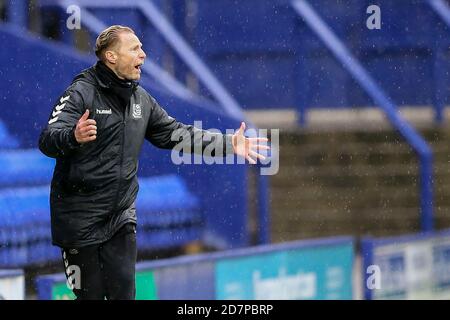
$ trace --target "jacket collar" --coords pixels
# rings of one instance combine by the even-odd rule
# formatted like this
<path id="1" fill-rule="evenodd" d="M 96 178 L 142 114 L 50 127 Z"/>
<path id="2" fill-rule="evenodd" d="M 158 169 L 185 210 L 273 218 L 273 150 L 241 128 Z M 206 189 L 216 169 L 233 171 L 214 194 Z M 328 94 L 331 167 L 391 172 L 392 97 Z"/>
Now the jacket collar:
<path id="1" fill-rule="evenodd" d="M 102 63 L 98 60 L 97 63 L 89 68 L 83 70 L 73 79 L 72 83 L 82 79 L 88 82 L 100 87 L 104 89 L 113 89 L 111 81 L 107 81 L 106 77 L 99 76 L 99 72 L 98 67 L 99 63 Z M 134 93 L 135 89 L 136 90 L 139 85 L 139 82 L 135 81 L 130 81 Z M 109 68 L 105 66 L 105 68 Z M 113 73 L 112 69 L 111 72 Z"/>
<path id="2" fill-rule="evenodd" d="M 93 66 L 99 85 L 105 88 L 110 88 L 115 89 L 119 88 L 124 89 L 133 89 L 137 86 L 136 82 L 132 80 L 128 80 L 120 79 L 107 65 L 100 61 L 96 61 L 98 62 Z"/>

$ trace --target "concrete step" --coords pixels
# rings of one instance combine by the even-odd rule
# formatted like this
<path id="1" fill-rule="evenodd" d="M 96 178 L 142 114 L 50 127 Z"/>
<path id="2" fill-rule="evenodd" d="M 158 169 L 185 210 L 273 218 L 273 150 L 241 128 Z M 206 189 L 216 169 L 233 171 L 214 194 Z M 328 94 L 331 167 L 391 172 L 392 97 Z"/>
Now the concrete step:
<path id="1" fill-rule="evenodd" d="M 362 211 L 356 214 L 341 216 L 330 211 L 325 212 L 315 211 L 315 215 L 307 211 L 301 215 L 297 212 L 297 216 L 288 211 L 284 211 L 282 215 L 272 215 L 272 234 L 297 234 L 296 239 L 316 236 L 339 235 L 345 234 L 357 236 L 367 236 L 405 234 L 420 231 L 420 217 L 419 210 L 396 208 L 392 211 L 386 212 L 376 209 L 372 211 Z M 450 224 L 450 206 L 435 212 L 435 227 L 438 229 L 448 228 Z"/>
<path id="2" fill-rule="evenodd" d="M 407 216 L 404 214 L 395 214 L 395 212 L 382 218 L 372 217 L 367 217 L 368 215 L 361 213 L 359 218 L 353 218 L 352 220 L 344 219 L 335 219 L 328 217 L 324 219 L 313 219 L 309 218 L 284 220 L 278 219 L 272 219 L 272 229 L 273 233 L 285 233 L 310 234 L 323 235 L 331 231 L 333 235 L 345 234 L 359 236 L 364 236 L 382 234 L 405 234 L 420 231 L 420 218 L 418 212 L 412 213 Z M 435 226 L 436 230 L 441 230 L 448 227 L 450 220 L 448 216 L 436 215 L 435 222 Z"/>
<path id="3" fill-rule="evenodd" d="M 409 155 L 413 158 L 417 158 L 413 149 L 405 143 L 400 143 L 396 144 L 384 142 L 375 144 L 352 142 L 347 142 L 339 144 L 322 141 L 320 144 L 316 143 L 307 144 L 299 146 L 295 145 L 281 145 L 280 152 L 280 157 L 301 157 L 302 155 L 319 154 L 337 154 L 335 155 L 347 154 L 355 156 L 355 157 L 373 155 L 371 156 L 400 156 Z M 431 144 L 432 149 L 434 154 L 448 154 L 448 147 L 447 142 L 444 141 L 437 144 Z"/>
<path id="4" fill-rule="evenodd" d="M 416 154 L 400 136 L 393 130 L 373 132 L 315 132 L 298 130 L 280 134 L 280 169 L 277 175 L 270 177 L 271 194 L 270 199 L 272 218 L 272 232 L 274 239 L 287 240 L 344 234 L 363 235 L 393 235 L 409 233 L 420 230 L 419 175 L 419 162 Z M 438 228 L 450 228 L 450 154 L 448 145 L 450 141 L 450 128 L 433 130 L 423 130 L 424 135 L 432 147 L 434 156 L 434 185 L 435 223 Z"/>
<path id="5" fill-rule="evenodd" d="M 312 183 L 282 184 L 278 185 L 271 182 L 272 193 L 271 191 L 273 201 L 280 202 L 290 201 L 297 202 L 310 201 L 308 202 L 328 201 L 335 203 L 339 203 L 353 199 L 367 199 L 369 204 L 371 199 L 377 203 L 412 201 L 419 198 L 420 189 L 417 183 L 405 185 L 400 187 L 396 186 L 377 183 L 369 183 L 357 185 L 327 185 L 317 182 Z M 450 184 L 439 175 L 435 180 L 435 187 L 434 194 L 436 203 L 441 205 L 450 202 Z"/>
<path id="6" fill-rule="evenodd" d="M 383 167 L 387 164 L 392 165 L 412 165 L 419 166 L 420 160 L 414 153 L 404 154 L 392 154 L 388 155 L 384 154 L 377 154 L 336 153 L 303 153 L 303 151 L 296 151 L 290 155 L 282 154 L 280 157 L 280 163 L 282 167 L 294 165 L 296 166 L 317 167 L 321 167 L 331 165 L 337 165 L 345 168 L 357 165 L 364 166 Z M 438 169 L 446 169 L 450 170 L 450 158 L 449 147 L 446 146 L 446 150 L 439 153 L 433 153 L 433 161 L 434 165 L 438 165 Z"/>
<path id="7" fill-rule="evenodd" d="M 305 168 L 293 166 L 289 167 L 286 166 L 281 168 L 277 175 L 271 178 L 271 185 L 275 188 L 290 188 L 298 186 L 304 187 L 313 186 L 320 186 L 323 188 L 331 187 L 332 188 L 354 188 L 375 185 L 380 187 L 389 186 L 414 186 L 418 184 L 417 168 L 410 168 L 403 166 L 380 168 L 373 168 L 353 166 L 350 168 L 344 168 L 337 166 L 325 166 L 322 168 L 309 167 Z M 450 173 L 445 173 L 446 178 L 450 177 Z"/>
<path id="8" fill-rule="evenodd" d="M 409 206 L 414 208 L 419 206 L 419 197 L 417 191 L 410 194 L 406 193 L 398 192 L 394 194 L 371 194 L 370 191 L 364 191 L 360 192 L 355 192 L 344 194 L 328 194 L 325 192 L 321 194 L 300 195 L 282 194 L 275 194 L 271 196 L 272 203 L 280 203 L 277 205 L 277 209 L 288 208 L 316 209 L 334 207 L 343 210 L 378 207 L 383 208 L 398 205 L 402 205 Z M 444 198 L 439 201 L 439 205 L 450 205 L 450 200 Z"/>
<path id="9" fill-rule="evenodd" d="M 381 147 L 384 145 L 388 148 L 395 146 L 400 146 L 403 148 L 408 148 L 409 144 L 395 131 L 389 130 L 390 131 L 370 132 L 363 131 L 351 132 L 319 132 L 313 133 L 299 129 L 298 130 L 289 132 L 283 131 L 280 132 L 280 144 L 291 147 L 315 145 L 319 148 L 322 146 L 335 145 L 340 147 L 349 146 L 360 144 L 368 146 Z M 423 131 L 419 132 L 431 146 L 436 147 L 446 143 L 450 138 L 450 127 L 448 128 Z"/>
<path id="10" fill-rule="evenodd" d="M 375 166 L 360 164 L 345 166 L 341 166 L 334 164 L 319 166 L 301 166 L 293 164 L 280 166 L 278 174 L 272 177 L 271 181 L 277 186 L 286 182 L 287 185 L 322 182 L 330 182 L 342 180 L 348 180 L 348 186 L 353 182 L 358 185 L 358 179 L 362 178 L 366 181 L 373 183 L 378 180 L 384 184 L 384 180 L 390 182 L 398 179 L 400 184 L 402 182 L 408 183 L 413 180 L 417 180 L 419 172 L 418 163 L 406 163 L 401 165 L 397 164 L 379 166 Z M 434 166 L 434 175 L 439 176 L 443 179 L 450 179 L 450 166 L 446 163 L 436 163 Z"/>

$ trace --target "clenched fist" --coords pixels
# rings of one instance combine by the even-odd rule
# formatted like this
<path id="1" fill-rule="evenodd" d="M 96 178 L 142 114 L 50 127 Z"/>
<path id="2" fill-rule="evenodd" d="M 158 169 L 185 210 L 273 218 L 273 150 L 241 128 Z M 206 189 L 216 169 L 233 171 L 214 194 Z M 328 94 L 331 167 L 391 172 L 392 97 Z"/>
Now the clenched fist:
<path id="1" fill-rule="evenodd" d="M 96 139 L 97 132 L 96 121 L 92 119 L 88 119 L 89 115 L 89 110 L 87 109 L 86 111 L 79 120 L 76 126 L 75 131 L 75 137 L 77 142 L 81 144 L 84 143 L 92 141 Z"/>

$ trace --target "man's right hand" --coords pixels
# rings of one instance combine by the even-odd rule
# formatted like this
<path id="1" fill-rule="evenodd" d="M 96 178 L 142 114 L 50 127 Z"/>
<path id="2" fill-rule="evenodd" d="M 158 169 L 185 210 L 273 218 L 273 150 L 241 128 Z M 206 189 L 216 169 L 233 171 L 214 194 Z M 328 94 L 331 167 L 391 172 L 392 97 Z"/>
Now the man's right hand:
<path id="1" fill-rule="evenodd" d="M 81 144 L 92 141 L 96 139 L 97 132 L 96 121 L 92 119 L 88 119 L 89 115 L 89 110 L 87 109 L 86 111 L 79 120 L 76 126 L 75 131 L 75 137 L 77 142 Z"/>

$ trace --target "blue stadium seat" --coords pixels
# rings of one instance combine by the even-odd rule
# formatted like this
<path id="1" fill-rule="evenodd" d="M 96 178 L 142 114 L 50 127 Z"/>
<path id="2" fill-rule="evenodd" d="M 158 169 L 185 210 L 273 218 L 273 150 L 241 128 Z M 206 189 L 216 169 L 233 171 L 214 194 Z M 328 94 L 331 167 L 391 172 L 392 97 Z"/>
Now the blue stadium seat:
<path id="1" fill-rule="evenodd" d="M 174 175 L 140 178 L 140 189 L 137 202 L 138 227 L 137 238 L 139 249 L 167 248 L 181 245 L 191 241 L 201 239 L 203 222 L 200 210 L 199 201 L 188 189 L 181 177 Z M 0 267 L 14 267 L 45 263 L 60 260 L 60 250 L 51 243 L 49 196 L 50 188 L 48 184 L 44 186 L 0 189 Z"/>
<path id="2" fill-rule="evenodd" d="M 0 188 L 15 186 L 24 186 L 48 184 L 52 176 L 55 160 L 45 156 L 37 149 L 27 149 L 25 150 L 4 150 L 0 151 Z"/>
<path id="3" fill-rule="evenodd" d="M 19 140 L 15 137 L 10 134 L 7 128 L 4 123 L 0 119 L 0 149 L 4 149 L 17 148 L 20 146 Z"/>
<path id="4" fill-rule="evenodd" d="M 140 190 L 136 205 L 138 214 L 138 219 L 142 220 L 144 225 L 167 225 L 171 223 L 181 223 L 194 217 L 190 213 L 196 211 L 199 204 L 198 199 L 193 196 L 187 189 L 183 181 L 179 176 L 173 175 L 143 179 L 140 180 Z M 147 212 L 152 214 L 142 214 L 142 212 Z M 167 212 L 173 213 L 169 216 Z"/>
<path id="5" fill-rule="evenodd" d="M 176 246 L 193 240 L 197 240 L 201 238 L 203 221 L 200 211 L 199 201 L 188 189 L 181 177 L 176 175 L 168 175 L 142 179 L 140 181 L 140 189 L 136 204 L 137 210 L 138 226 L 137 241 L 140 248 L 149 249 Z"/>

